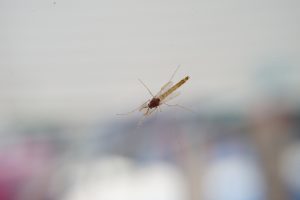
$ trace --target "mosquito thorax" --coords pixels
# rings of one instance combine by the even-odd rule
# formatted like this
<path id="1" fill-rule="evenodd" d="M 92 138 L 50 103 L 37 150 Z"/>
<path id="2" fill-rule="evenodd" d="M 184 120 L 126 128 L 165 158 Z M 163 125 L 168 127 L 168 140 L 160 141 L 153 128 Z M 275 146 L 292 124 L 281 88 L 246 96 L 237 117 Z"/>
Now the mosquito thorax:
<path id="1" fill-rule="evenodd" d="M 151 109 L 156 107 L 159 106 L 160 102 L 160 99 L 158 98 L 154 98 L 156 97 L 152 98 L 153 99 L 149 102 L 148 107 Z"/>

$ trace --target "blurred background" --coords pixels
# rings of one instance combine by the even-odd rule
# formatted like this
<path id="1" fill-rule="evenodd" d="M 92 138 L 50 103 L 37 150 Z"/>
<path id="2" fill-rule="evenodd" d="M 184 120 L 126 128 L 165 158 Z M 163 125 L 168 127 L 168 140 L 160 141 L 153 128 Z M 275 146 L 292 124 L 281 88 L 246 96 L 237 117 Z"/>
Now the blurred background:
<path id="1" fill-rule="evenodd" d="M 109 1 L 84 0 L 0 0 L 0 200 L 7 200 L 177 200 L 300 200 L 300 56 L 300 22 L 300 2 L 295 0 L 211 1 L 207 0 L 197 1 L 168 0 L 162 1 L 113 0 Z M 137 129 L 137 124 L 142 116 L 141 112 L 126 116 L 115 115 L 132 110 L 151 97 L 137 79 L 142 79 L 155 94 L 163 86 L 180 63 L 181 67 L 174 78 L 175 83 L 188 74 L 192 78 L 180 89 L 181 95 L 169 103 L 177 103 L 193 109 L 195 113 L 173 107 L 162 107 L 162 111 L 144 120 L 143 124 Z"/>

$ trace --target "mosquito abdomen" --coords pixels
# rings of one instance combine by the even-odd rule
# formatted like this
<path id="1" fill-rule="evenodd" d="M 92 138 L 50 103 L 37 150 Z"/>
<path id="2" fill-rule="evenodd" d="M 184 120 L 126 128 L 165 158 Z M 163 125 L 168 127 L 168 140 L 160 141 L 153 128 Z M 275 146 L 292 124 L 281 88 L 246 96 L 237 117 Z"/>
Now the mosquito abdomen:
<path id="1" fill-rule="evenodd" d="M 177 83 L 164 93 L 161 95 L 160 95 L 159 99 L 162 100 L 164 99 L 177 89 L 185 83 L 189 78 L 189 76 L 187 76 L 181 80 Z"/>

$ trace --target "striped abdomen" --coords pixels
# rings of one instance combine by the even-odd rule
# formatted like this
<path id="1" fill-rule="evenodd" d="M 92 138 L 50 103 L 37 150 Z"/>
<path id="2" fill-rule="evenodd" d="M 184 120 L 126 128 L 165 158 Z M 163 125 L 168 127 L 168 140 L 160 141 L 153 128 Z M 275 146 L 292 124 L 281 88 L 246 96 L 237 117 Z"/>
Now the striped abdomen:
<path id="1" fill-rule="evenodd" d="M 159 100 L 163 100 L 164 99 L 177 89 L 186 82 L 189 78 L 189 76 L 187 76 L 173 86 L 168 90 L 157 98 L 161 99 Z"/>

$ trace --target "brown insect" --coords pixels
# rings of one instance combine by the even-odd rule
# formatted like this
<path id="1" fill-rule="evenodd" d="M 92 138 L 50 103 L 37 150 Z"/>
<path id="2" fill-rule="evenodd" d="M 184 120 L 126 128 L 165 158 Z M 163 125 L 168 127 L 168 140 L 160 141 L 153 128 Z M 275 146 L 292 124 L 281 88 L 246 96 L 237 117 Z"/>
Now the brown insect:
<path id="1" fill-rule="evenodd" d="M 182 86 L 188 79 L 189 81 L 189 76 L 187 76 L 182 79 L 174 85 L 172 81 L 173 78 L 179 68 L 179 65 L 174 72 L 170 79 L 166 84 L 162 86 L 161 90 L 155 95 L 154 95 L 146 85 L 147 84 L 143 83 L 140 79 L 138 79 L 141 83 L 148 91 L 152 97 L 152 99 L 147 100 L 147 101 L 137 108 L 127 113 L 121 114 L 118 115 L 127 115 L 134 112 L 138 110 L 142 112 L 143 112 L 145 117 L 150 115 L 159 108 L 161 110 L 160 106 L 163 104 L 169 106 L 175 106 L 191 111 L 191 110 L 178 104 L 172 105 L 166 103 L 180 94 L 179 92 L 175 92 L 178 88 Z"/>

